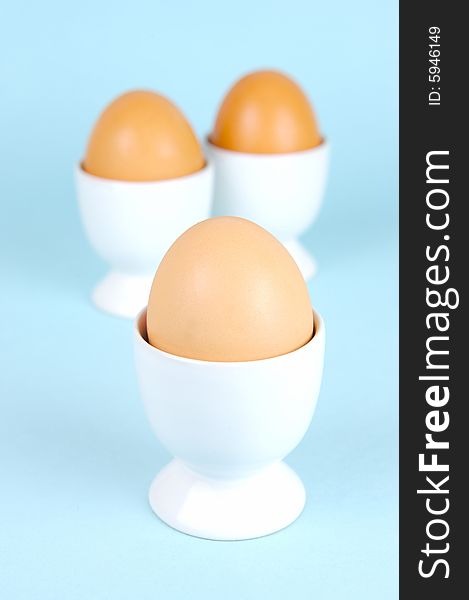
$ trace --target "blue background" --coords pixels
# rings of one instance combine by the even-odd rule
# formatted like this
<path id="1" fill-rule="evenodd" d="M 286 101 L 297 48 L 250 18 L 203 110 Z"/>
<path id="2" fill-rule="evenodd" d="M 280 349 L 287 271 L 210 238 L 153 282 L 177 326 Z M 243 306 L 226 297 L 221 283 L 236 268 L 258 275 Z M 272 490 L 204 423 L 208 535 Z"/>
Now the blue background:
<path id="1" fill-rule="evenodd" d="M 0 25 L 1 63 L 0 123 L 1 249 L 0 310 L 1 317 L 0 506 L 0 596 L 10 599 L 256 599 L 377 600 L 397 597 L 397 1 L 364 0 L 223 2 L 213 1 L 13 2 L 3 7 Z M 131 323 L 99 313 L 89 304 L 88 293 L 107 268 L 88 247 L 80 223 L 73 187 L 73 164 L 81 157 L 90 128 L 104 104 L 128 88 L 149 87 L 162 91 L 179 104 L 201 136 L 209 130 L 219 100 L 231 83 L 245 71 L 266 66 L 283 69 L 295 76 L 309 93 L 333 150 L 329 187 L 321 217 L 304 239 L 320 261 L 320 273 L 310 286 L 313 302 L 327 321 L 328 343 L 323 389 L 310 432 L 288 460 L 304 479 L 309 499 L 302 517 L 285 531 L 253 542 L 219 543 L 190 538 L 166 527 L 150 511 L 146 499 L 149 482 L 169 458 L 149 430 L 138 395 L 132 355 Z"/>

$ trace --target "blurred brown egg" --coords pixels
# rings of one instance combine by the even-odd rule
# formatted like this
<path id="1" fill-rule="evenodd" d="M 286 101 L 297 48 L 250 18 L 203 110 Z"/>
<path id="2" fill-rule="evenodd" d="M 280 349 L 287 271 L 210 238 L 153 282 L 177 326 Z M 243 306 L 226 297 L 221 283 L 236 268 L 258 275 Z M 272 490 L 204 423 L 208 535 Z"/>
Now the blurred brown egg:
<path id="1" fill-rule="evenodd" d="M 133 91 L 120 96 L 107 106 L 97 121 L 91 134 L 82 166 L 86 172 L 104 178 L 131 181 L 154 181 L 181 177 L 195 172 L 203 168 L 205 161 L 202 149 L 189 123 L 177 107 L 165 97 L 151 91 Z"/>
<path id="2" fill-rule="evenodd" d="M 201 360 L 226 362 L 259 360 L 285 354 L 300 348 L 311 339 L 313 330 L 312 309 L 306 284 L 295 262 L 280 242 L 263 228 L 247 220 L 235 217 L 219 217 L 206 220 L 190 228 L 175 241 L 163 259 L 155 275 L 147 307 L 147 328 L 149 343 L 159 349 L 178 356 Z"/>
<path id="3" fill-rule="evenodd" d="M 220 107 L 210 139 L 211 143 L 221 148 L 239 152 L 268 154 L 275 153 L 287 153 L 310 149 L 320 144 L 322 140 L 311 104 L 299 85 L 287 76 L 277 71 L 266 70 L 254 72 L 242 78 L 229 90 Z"/>

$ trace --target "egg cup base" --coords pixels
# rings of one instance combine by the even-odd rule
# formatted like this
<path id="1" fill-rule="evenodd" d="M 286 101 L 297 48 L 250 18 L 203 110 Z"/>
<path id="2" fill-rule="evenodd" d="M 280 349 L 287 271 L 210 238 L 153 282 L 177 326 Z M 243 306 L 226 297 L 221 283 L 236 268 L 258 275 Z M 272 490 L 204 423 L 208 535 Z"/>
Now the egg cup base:
<path id="1" fill-rule="evenodd" d="M 306 496 L 303 484 L 295 472 L 282 461 L 276 461 L 256 473 L 234 479 L 222 479 L 208 477 L 189 468 L 180 459 L 173 459 L 155 478 L 149 490 L 149 502 L 152 509 L 161 520 L 176 530 L 200 538 L 230 541 L 251 539 L 269 535 L 286 527 L 296 520 L 304 508 Z"/>
<path id="2" fill-rule="evenodd" d="M 92 293 L 91 298 L 96 307 L 105 312 L 118 316 L 126 318 L 133 318 L 140 312 L 147 302 L 153 278 L 153 273 L 145 274 L 128 274 L 114 270 L 112 270 L 97 284 Z"/>
<path id="3" fill-rule="evenodd" d="M 316 275 L 317 271 L 317 263 L 315 259 L 302 243 L 298 239 L 293 239 L 287 242 L 284 241 L 283 244 L 294 259 L 304 278 L 307 281 Z"/>

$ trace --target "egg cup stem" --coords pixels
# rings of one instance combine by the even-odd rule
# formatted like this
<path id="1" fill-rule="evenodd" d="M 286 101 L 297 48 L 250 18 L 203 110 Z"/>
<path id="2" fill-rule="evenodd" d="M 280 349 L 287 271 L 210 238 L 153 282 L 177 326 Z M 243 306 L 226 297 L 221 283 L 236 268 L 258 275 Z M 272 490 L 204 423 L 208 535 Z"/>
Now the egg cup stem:
<path id="1" fill-rule="evenodd" d="M 100 309 L 104 311 L 121 317 L 132 318 L 146 305 L 153 278 L 153 273 L 145 274 L 127 274 L 123 272 L 115 270 L 111 270 L 97 285 L 93 291 L 92 296 L 93 303 Z"/>
<path id="2" fill-rule="evenodd" d="M 305 492 L 303 484 L 295 472 L 282 461 L 274 462 L 253 474 L 250 472 L 245 475 L 234 478 L 217 478 L 209 477 L 187 466 L 180 459 L 173 459 L 155 478 L 149 490 L 149 501 L 152 509 L 160 519 L 172 527 L 187 534 L 203 538 L 217 540 L 238 540 L 256 538 L 273 533 L 290 525 L 301 513 L 305 504 Z"/>
<path id="3" fill-rule="evenodd" d="M 315 275 L 317 271 L 317 263 L 315 259 L 302 243 L 296 239 L 292 239 L 288 241 L 283 241 L 283 244 L 294 259 L 305 279 L 307 281 Z"/>

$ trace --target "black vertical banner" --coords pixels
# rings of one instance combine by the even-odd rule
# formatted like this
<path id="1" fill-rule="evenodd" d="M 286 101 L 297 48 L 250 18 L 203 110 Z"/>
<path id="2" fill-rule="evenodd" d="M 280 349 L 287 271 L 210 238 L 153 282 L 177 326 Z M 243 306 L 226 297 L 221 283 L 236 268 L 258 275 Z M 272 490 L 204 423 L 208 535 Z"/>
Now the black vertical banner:
<path id="1" fill-rule="evenodd" d="M 469 374 L 468 328 L 465 317 L 467 280 L 469 276 L 469 195 L 463 184 L 469 175 L 468 110 L 462 110 L 467 83 L 467 24 L 462 13 L 464 3 L 429 1 L 422 3 L 400 2 L 400 386 L 400 598 L 457 599 L 467 596 L 465 581 L 469 568 L 465 566 L 468 500 L 465 495 L 469 456 L 469 422 L 466 417 L 469 399 L 464 380 Z"/>

